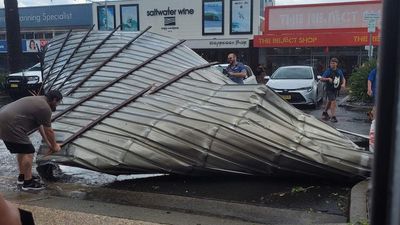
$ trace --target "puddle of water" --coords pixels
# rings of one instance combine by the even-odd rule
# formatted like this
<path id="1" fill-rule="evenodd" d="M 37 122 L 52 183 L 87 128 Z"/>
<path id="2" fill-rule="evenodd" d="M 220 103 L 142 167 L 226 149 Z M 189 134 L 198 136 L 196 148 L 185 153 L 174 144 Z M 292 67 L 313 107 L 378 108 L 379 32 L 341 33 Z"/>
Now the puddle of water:
<path id="1" fill-rule="evenodd" d="M 137 179 L 153 177 L 162 176 L 165 174 L 145 174 L 123 175 L 115 176 L 80 168 L 61 165 L 60 164 L 60 168 L 63 174 L 61 178 L 62 182 L 74 183 L 90 185 L 98 185 L 100 186 L 112 183 L 116 181 L 120 181 Z"/>

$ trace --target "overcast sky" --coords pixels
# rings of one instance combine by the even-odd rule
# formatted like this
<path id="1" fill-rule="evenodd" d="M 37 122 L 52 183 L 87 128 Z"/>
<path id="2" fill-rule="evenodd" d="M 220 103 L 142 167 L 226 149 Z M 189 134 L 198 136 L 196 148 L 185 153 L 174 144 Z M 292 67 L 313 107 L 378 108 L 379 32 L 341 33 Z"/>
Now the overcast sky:
<path id="1" fill-rule="evenodd" d="M 66 4 L 87 3 L 91 1 L 83 0 L 18 0 L 18 4 L 20 7 L 33 6 L 55 5 Z M 364 0 L 276 0 L 276 5 L 281 5 L 300 4 L 304 4 L 323 3 L 339 2 L 360 1 L 366 1 Z M 0 7 L 4 9 L 4 0 L 0 0 Z M 101 3 L 105 0 L 100 0 Z M 95 1 L 100 1 L 98 0 L 92 0 Z"/>

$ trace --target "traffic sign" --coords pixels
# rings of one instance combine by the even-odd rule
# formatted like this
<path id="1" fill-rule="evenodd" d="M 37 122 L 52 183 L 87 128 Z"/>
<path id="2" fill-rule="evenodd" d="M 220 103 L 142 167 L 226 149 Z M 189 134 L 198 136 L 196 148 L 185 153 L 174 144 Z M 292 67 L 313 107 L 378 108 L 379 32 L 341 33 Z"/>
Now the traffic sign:
<path id="1" fill-rule="evenodd" d="M 376 21 L 375 19 L 372 19 L 368 20 L 368 32 L 370 33 L 374 33 L 376 30 Z"/>
<path id="2" fill-rule="evenodd" d="M 365 14 L 364 12 L 363 18 L 365 21 L 369 21 L 370 19 L 374 19 L 376 20 L 381 17 L 378 15 L 380 14 L 371 12 L 366 12 Z"/>

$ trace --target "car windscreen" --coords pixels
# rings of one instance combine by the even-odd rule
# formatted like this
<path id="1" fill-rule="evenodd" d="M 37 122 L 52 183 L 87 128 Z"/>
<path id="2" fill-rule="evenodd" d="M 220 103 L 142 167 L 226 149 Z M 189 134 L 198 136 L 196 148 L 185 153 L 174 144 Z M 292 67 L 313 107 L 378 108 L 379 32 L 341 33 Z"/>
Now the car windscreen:
<path id="1" fill-rule="evenodd" d="M 310 69 L 308 68 L 294 67 L 292 68 L 281 68 L 276 71 L 272 76 L 271 79 L 313 79 L 313 76 Z"/>
<path id="2" fill-rule="evenodd" d="M 27 70 L 28 71 L 41 71 L 41 69 L 40 65 L 36 65 L 32 67 Z"/>

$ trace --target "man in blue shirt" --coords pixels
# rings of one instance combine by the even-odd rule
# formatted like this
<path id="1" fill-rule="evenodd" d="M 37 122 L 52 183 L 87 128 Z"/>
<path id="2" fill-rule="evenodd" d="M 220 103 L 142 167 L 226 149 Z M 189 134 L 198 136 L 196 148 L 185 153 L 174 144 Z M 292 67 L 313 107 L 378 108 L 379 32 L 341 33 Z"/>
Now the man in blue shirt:
<path id="1" fill-rule="evenodd" d="M 246 77 L 247 74 L 245 66 L 242 63 L 238 62 L 237 61 L 237 57 L 234 53 L 230 53 L 229 55 L 228 53 L 228 59 L 227 59 L 229 64 L 227 68 L 226 69 L 228 77 L 233 81 L 239 84 L 243 84 L 244 83 L 243 81 Z"/>
<path id="2" fill-rule="evenodd" d="M 377 69 L 375 68 L 369 73 L 368 78 L 368 84 L 367 82 L 368 87 L 367 94 L 374 99 L 375 99 L 376 93 L 376 81 Z"/>
<path id="3" fill-rule="evenodd" d="M 333 57 L 330 61 L 330 68 L 325 71 L 322 76 L 321 81 L 326 82 L 326 86 L 325 90 L 328 101 L 325 108 L 324 112 L 322 114 L 322 119 L 327 120 L 331 119 L 330 120 L 335 123 L 338 122 L 336 116 L 336 97 L 340 88 L 345 88 L 345 84 L 346 82 L 342 71 L 338 67 L 338 59 Z M 329 109 L 331 112 L 331 117 L 329 116 L 328 111 Z"/>

